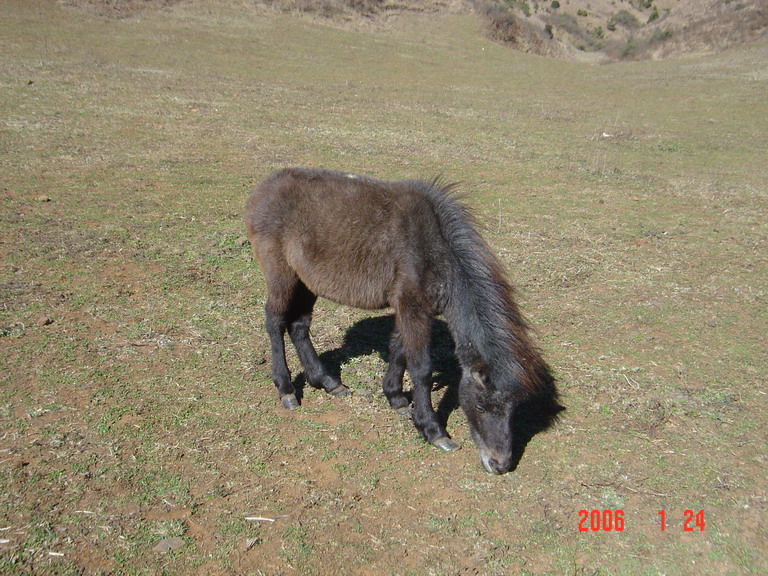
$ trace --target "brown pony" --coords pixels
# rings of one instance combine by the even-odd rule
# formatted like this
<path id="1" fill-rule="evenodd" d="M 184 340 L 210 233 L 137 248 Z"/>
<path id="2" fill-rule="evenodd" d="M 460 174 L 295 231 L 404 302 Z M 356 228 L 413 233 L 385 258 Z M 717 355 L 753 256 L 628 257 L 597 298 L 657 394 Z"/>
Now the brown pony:
<path id="1" fill-rule="evenodd" d="M 311 342 L 309 332 L 312 311 L 318 295 L 342 304 L 369 309 L 393 308 L 396 326 L 390 340 L 390 361 L 383 380 L 383 391 L 393 409 L 411 414 L 416 428 L 428 442 L 448 452 L 458 448 L 435 413 L 431 400 L 430 334 L 434 317 L 443 314 L 456 342 L 456 355 L 463 370 L 458 395 L 486 471 L 501 475 L 513 466 L 512 425 L 514 408 L 539 394 L 554 391 L 554 382 L 548 368 L 527 335 L 527 327 L 518 310 L 499 263 L 475 228 L 469 210 L 455 199 L 454 186 L 434 181 L 380 181 L 347 173 L 302 169 L 284 169 L 271 174 L 255 188 L 248 200 L 245 218 L 252 249 L 262 268 L 267 283 L 266 328 L 271 341 L 272 377 L 284 407 L 291 410 L 299 405 L 285 357 L 284 336 L 287 331 L 297 351 L 308 383 L 337 397 L 349 394 L 348 388 L 325 370 Z M 411 413 L 402 382 L 407 367 L 412 381 L 413 408 Z"/>

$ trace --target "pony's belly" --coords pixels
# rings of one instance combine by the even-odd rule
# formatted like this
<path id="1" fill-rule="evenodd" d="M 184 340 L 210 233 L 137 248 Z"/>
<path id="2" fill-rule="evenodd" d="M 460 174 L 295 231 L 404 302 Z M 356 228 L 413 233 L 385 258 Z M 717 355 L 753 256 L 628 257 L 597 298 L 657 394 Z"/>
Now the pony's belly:
<path id="1" fill-rule="evenodd" d="M 388 307 L 392 273 L 388 266 L 370 268 L 366 270 L 346 267 L 324 265 L 324 262 L 314 262 L 303 259 L 289 263 L 299 278 L 309 290 L 318 296 L 328 299 L 340 304 L 365 309 L 379 309 Z"/>
<path id="2" fill-rule="evenodd" d="M 311 277 L 307 279 L 299 275 L 303 282 L 312 292 L 319 296 L 343 305 L 366 309 L 381 309 L 389 306 L 388 290 L 382 285 L 369 277 L 344 276 L 340 277 Z"/>

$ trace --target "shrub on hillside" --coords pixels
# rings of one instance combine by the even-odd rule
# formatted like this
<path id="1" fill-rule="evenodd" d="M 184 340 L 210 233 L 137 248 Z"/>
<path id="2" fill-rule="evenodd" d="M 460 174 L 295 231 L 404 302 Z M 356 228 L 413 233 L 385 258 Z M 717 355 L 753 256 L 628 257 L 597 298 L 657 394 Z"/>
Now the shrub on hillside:
<path id="1" fill-rule="evenodd" d="M 488 35 L 495 40 L 507 44 L 515 45 L 519 49 L 542 54 L 547 52 L 547 40 L 539 27 L 535 29 L 522 19 L 517 17 L 513 8 L 507 0 L 475 0 L 474 5 L 476 11 L 485 22 Z M 544 32 L 552 39 L 551 29 Z M 513 6 L 519 6 L 516 2 Z"/>
<path id="2" fill-rule="evenodd" d="M 663 31 L 658 31 L 653 34 L 649 39 L 649 44 L 655 44 L 663 42 L 671 38 L 674 34 L 671 29 L 667 29 Z"/>
<path id="3" fill-rule="evenodd" d="M 627 29 L 634 29 L 639 27 L 640 23 L 636 16 L 626 9 L 622 9 L 611 17 L 611 21 L 617 25 L 619 25 Z"/>
<path id="4" fill-rule="evenodd" d="M 571 36 L 572 40 L 572 44 L 582 51 L 589 51 L 600 50 L 604 45 L 604 38 L 605 34 L 603 28 L 599 26 L 592 29 L 588 29 L 581 26 L 577 18 L 571 14 L 565 13 L 558 13 L 551 16 L 549 23 L 554 30 L 559 30 L 564 32 Z M 562 37 L 562 35 L 557 36 Z"/>
<path id="5" fill-rule="evenodd" d="M 494 3 L 484 3 L 478 7 L 480 12 L 485 19 L 492 38 L 501 42 L 515 44 L 518 40 L 520 26 L 511 9 L 506 6 Z"/>

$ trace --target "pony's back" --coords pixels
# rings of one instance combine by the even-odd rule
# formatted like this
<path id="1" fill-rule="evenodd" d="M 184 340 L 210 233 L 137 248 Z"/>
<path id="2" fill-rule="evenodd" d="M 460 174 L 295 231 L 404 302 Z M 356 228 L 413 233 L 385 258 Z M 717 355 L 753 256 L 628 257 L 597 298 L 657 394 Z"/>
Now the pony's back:
<path id="1" fill-rule="evenodd" d="M 248 201 L 246 219 L 251 242 L 264 269 L 284 267 L 291 270 L 315 294 L 343 304 L 371 309 L 391 306 L 404 282 L 417 282 L 426 295 L 433 295 L 436 278 L 445 264 L 439 260 L 446 254 L 432 198 L 426 191 L 430 185 L 414 181 L 387 182 L 339 172 L 301 169 L 284 169 L 273 173 L 255 188 Z"/>

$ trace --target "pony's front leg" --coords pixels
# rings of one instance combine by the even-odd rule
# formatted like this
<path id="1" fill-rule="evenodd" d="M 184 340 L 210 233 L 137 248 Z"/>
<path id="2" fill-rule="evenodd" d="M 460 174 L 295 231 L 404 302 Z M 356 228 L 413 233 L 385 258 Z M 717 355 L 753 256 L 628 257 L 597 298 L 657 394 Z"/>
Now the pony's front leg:
<path id="1" fill-rule="evenodd" d="M 413 422 L 419 432 L 432 445 L 445 451 L 457 450 L 460 446 L 448 436 L 445 427 L 441 424 L 432 404 L 431 398 L 432 384 L 432 377 L 431 363 L 429 357 L 429 350 L 427 349 L 414 358 L 409 359 L 408 370 L 411 377 L 413 388 Z"/>
<path id="2" fill-rule="evenodd" d="M 432 369 L 430 357 L 430 344 L 432 317 L 424 314 L 422 309 L 412 306 L 408 308 L 396 310 L 397 330 L 396 334 L 402 347 L 413 388 L 413 422 L 420 434 L 431 444 L 445 451 L 457 450 L 460 446 L 450 438 L 434 410 L 431 399 L 432 383 Z"/>
<path id="3" fill-rule="evenodd" d="M 400 334 L 398 329 L 395 329 L 390 340 L 389 355 L 389 363 L 382 384 L 383 392 L 389 402 L 391 407 L 401 415 L 410 418 L 412 417 L 412 412 L 410 408 L 410 402 L 403 391 L 403 379 L 406 367 L 406 359 Z"/>

